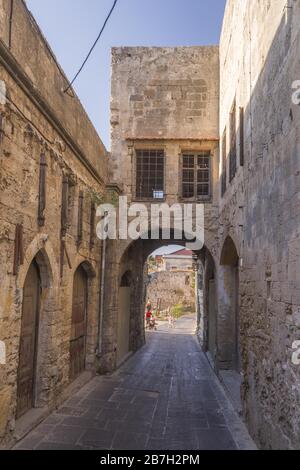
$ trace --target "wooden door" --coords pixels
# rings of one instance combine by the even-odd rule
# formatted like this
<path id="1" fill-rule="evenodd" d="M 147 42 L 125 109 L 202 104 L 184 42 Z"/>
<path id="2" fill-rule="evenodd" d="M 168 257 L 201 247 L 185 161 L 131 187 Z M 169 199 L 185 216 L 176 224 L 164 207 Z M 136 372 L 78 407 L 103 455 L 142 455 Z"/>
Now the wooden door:
<path id="1" fill-rule="evenodd" d="M 83 268 L 79 267 L 76 272 L 74 278 L 73 293 L 72 316 L 71 336 L 70 345 L 70 380 L 73 380 L 83 372 L 85 368 L 86 344 L 87 320 L 87 276 Z"/>
<path id="2" fill-rule="evenodd" d="M 40 289 L 40 283 L 38 267 L 34 261 L 30 267 L 24 284 L 20 342 L 19 361 L 17 384 L 17 410 L 16 417 L 18 418 L 34 407 L 34 396 L 36 365 L 36 358 L 38 334 L 39 305 Z"/>

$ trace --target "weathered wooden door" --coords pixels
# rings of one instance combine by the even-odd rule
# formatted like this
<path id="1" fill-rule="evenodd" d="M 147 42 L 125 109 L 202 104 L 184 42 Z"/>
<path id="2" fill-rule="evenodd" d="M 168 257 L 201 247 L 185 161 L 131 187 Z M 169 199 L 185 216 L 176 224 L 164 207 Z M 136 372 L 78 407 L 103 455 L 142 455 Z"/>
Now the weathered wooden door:
<path id="1" fill-rule="evenodd" d="M 70 344 L 70 380 L 73 380 L 83 372 L 85 368 L 86 344 L 87 322 L 87 276 L 83 268 L 79 267 L 76 272 L 74 277 L 73 294 L 72 317 L 71 337 Z"/>
<path id="2" fill-rule="evenodd" d="M 38 334 L 39 308 L 40 286 L 39 272 L 36 264 L 34 261 L 30 267 L 24 284 L 20 342 L 18 375 L 17 384 L 17 410 L 16 417 L 18 418 L 34 407 L 34 394 L 36 366 L 36 358 Z"/>

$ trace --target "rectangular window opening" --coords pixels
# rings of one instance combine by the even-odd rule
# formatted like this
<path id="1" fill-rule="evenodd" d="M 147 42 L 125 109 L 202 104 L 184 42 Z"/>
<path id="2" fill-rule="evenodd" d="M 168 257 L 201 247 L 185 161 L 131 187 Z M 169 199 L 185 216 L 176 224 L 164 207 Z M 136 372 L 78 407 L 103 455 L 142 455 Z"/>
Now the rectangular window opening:
<path id="1" fill-rule="evenodd" d="M 185 199 L 208 199 L 211 195 L 211 186 L 210 182 L 211 178 L 211 157 L 210 152 L 202 152 L 194 154 L 183 154 L 182 181 L 182 197 Z"/>
<path id="2" fill-rule="evenodd" d="M 221 187 L 222 196 L 222 198 L 225 194 L 227 187 L 227 148 L 226 131 L 226 127 L 223 134 L 222 143 L 222 172 L 221 181 L 222 189 Z"/>
<path id="3" fill-rule="evenodd" d="M 164 179 L 165 157 L 164 150 L 136 150 L 136 199 L 164 199 L 165 194 L 164 187 Z"/>
<path id="4" fill-rule="evenodd" d="M 230 182 L 234 179 L 236 172 L 237 168 L 237 164 L 236 133 L 236 100 L 234 100 L 234 102 L 231 113 L 230 114 L 230 156 L 229 154 L 230 162 Z"/>

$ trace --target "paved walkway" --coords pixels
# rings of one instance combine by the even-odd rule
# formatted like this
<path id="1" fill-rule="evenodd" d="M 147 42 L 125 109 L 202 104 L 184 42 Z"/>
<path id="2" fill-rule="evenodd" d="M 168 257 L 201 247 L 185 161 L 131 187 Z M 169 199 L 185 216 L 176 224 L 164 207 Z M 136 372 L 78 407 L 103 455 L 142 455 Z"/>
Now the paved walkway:
<path id="1" fill-rule="evenodd" d="M 234 411 L 193 334 L 195 325 L 193 317 L 187 316 L 176 322 L 175 328 L 170 331 L 166 324 L 160 324 L 157 332 L 149 333 L 147 345 L 135 355 L 113 375 L 95 378 L 48 418 L 15 447 L 19 449 L 60 449 L 177 450 L 251 449 L 255 448 L 243 424 Z"/>

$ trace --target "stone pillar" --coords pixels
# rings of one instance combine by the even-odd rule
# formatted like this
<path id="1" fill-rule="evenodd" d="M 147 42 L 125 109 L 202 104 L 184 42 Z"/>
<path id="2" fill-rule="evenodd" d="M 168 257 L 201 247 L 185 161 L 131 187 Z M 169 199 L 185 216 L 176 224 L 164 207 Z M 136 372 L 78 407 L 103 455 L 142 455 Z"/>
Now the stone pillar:
<path id="1" fill-rule="evenodd" d="M 136 351 L 144 345 L 145 341 L 144 320 L 145 298 L 144 268 L 144 260 L 142 254 L 142 249 L 136 251 L 136 258 L 134 262 L 133 272 L 134 280 L 132 292 L 131 311 L 131 318 L 130 341 L 130 348 L 132 351 Z"/>
<path id="2" fill-rule="evenodd" d="M 237 288 L 237 272 L 239 268 L 227 265 L 221 265 L 218 269 L 217 295 L 218 301 L 218 317 L 217 328 L 218 348 L 217 361 L 219 369 L 228 370 L 232 370 L 237 368 L 238 355 L 237 354 Z"/>
<path id="3" fill-rule="evenodd" d="M 116 368 L 117 358 L 117 332 L 118 310 L 119 280 L 119 265 L 117 257 L 118 253 L 117 241 L 113 240 L 109 240 L 107 243 L 106 252 L 105 274 L 104 281 L 104 298 L 102 330 L 100 334 L 102 338 L 102 350 L 97 353 L 99 353 L 98 362 L 99 360 L 98 371 L 102 373 L 112 372 Z"/>

